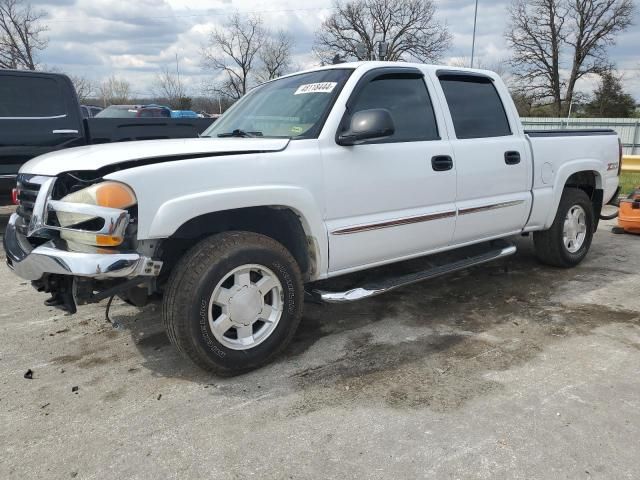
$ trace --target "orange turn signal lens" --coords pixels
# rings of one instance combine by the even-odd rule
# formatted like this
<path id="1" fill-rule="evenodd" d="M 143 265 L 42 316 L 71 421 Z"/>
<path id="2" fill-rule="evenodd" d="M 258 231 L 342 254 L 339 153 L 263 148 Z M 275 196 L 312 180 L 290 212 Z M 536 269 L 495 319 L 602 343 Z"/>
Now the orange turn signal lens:
<path id="1" fill-rule="evenodd" d="M 136 198 L 131 188 L 121 183 L 113 182 L 104 182 L 96 186 L 95 195 L 97 205 L 105 207 L 116 208 L 128 208 L 136 203 Z"/>
<path id="2" fill-rule="evenodd" d="M 95 245 L 98 246 L 111 247 L 120 245 L 124 240 L 122 237 L 105 235 L 95 235 Z"/>

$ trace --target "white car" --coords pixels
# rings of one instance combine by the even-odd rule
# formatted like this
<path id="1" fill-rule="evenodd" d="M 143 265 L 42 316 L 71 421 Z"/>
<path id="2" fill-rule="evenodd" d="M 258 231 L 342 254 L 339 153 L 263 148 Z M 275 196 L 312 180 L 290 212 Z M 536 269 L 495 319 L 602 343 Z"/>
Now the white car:
<path id="1" fill-rule="evenodd" d="M 291 339 L 301 318 L 306 290 L 320 300 L 335 302 L 358 300 L 410 283 L 512 254 L 516 247 L 501 239 L 533 231 L 537 256 L 546 264 L 562 267 L 576 266 L 588 252 L 601 209 L 617 192 L 621 158 L 620 142 L 611 130 L 525 132 L 506 88 L 496 73 L 486 71 L 406 63 L 366 62 L 336 65 L 286 76 L 259 86 L 238 102 L 198 139 L 150 141 L 82 147 L 44 155 L 29 162 L 20 170 L 17 213 L 11 217 L 4 240 L 8 264 L 18 275 L 52 296 L 47 302 L 75 313 L 77 306 L 118 295 L 139 306 L 150 296 L 163 296 L 163 317 L 170 339 L 183 354 L 205 369 L 220 373 L 234 373 L 257 367 L 272 359 Z M 318 280 L 443 251 L 452 251 L 448 261 L 437 266 L 336 292 L 319 289 Z"/>

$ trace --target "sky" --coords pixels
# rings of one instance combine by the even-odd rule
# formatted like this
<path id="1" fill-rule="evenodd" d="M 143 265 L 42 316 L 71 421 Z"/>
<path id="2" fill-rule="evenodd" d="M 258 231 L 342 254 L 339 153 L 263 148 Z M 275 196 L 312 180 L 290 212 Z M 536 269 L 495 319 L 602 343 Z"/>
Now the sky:
<path id="1" fill-rule="evenodd" d="M 294 39 L 293 64 L 300 69 L 313 67 L 319 63 L 311 52 L 315 32 L 332 12 L 332 0 L 274 0 L 260 2 L 256 0 L 30 0 L 33 5 L 47 12 L 49 46 L 40 56 L 40 62 L 49 68 L 98 81 L 114 74 L 129 81 L 135 94 L 141 96 L 149 95 L 158 72 L 165 67 L 175 68 L 176 57 L 190 96 L 202 94 L 203 86 L 213 75 L 201 68 L 201 52 L 212 29 L 223 24 L 227 15 L 233 12 L 259 14 L 267 27 L 286 30 Z M 507 20 L 506 9 L 509 1 L 479 0 L 476 42 L 476 57 L 482 66 L 491 67 L 509 58 L 510 53 L 503 36 Z M 436 0 L 438 20 L 446 24 L 453 35 L 453 43 L 441 63 L 457 62 L 470 58 L 472 40 L 474 0 Z M 636 5 L 634 25 L 617 38 L 617 44 L 609 49 L 610 59 L 622 74 L 625 87 L 640 103 L 640 6 Z M 588 93 L 595 84 L 595 79 L 586 79 L 579 87 Z"/>

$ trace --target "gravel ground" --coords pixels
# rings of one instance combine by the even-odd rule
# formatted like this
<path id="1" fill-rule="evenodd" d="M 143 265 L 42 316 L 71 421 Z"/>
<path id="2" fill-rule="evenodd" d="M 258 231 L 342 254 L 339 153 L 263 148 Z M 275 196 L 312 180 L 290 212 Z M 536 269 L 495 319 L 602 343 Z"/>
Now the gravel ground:
<path id="1" fill-rule="evenodd" d="M 510 259 L 350 305 L 309 305 L 294 343 L 276 363 L 241 377 L 223 379 L 201 372 L 178 356 L 160 327 L 159 308 L 152 305 L 141 311 L 115 301 L 112 316 L 121 325 L 117 330 L 104 322 L 104 304 L 83 308 L 73 317 L 42 305 L 43 297 L 0 265 L 0 409 L 1 479 L 158 479 L 185 478 L 332 479 L 357 478 L 616 479 L 640 477 L 640 295 L 640 237 L 610 234 L 611 221 L 600 226 L 587 260 L 575 270 L 561 270 L 540 266 L 533 257 L 530 238 L 518 239 L 519 253 Z M 33 379 L 23 378 L 27 369 L 33 370 Z"/>

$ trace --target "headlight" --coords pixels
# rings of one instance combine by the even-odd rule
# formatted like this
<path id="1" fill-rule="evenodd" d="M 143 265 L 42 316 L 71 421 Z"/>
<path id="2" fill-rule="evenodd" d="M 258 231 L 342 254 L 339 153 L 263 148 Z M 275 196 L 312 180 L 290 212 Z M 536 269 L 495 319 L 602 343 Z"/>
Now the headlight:
<path id="1" fill-rule="evenodd" d="M 80 243 L 99 246 L 116 246 L 121 244 L 124 240 L 123 236 L 95 233 L 104 227 L 104 221 L 101 217 L 83 213 L 75 213 L 58 211 L 57 216 L 59 224 L 62 228 L 60 235 L 63 239 Z M 137 201 L 134 193 L 130 187 L 121 183 L 110 181 L 105 181 L 72 193 L 62 198 L 60 202 L 81 204 L 120 209 L 125 209 L 135 205 Z M 64 230 L 64 228 L 87 231 L 76 231 Z"/>

